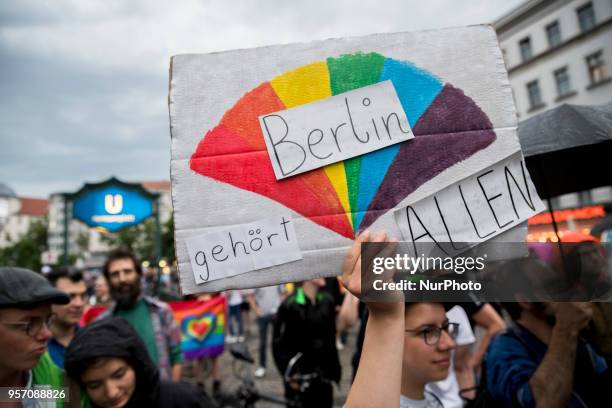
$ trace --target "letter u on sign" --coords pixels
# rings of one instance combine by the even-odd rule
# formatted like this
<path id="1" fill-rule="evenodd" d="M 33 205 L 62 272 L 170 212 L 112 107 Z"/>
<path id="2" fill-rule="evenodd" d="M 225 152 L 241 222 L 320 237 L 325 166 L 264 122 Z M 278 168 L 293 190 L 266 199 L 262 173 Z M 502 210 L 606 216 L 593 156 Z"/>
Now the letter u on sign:
<path id="1" fill-rule="evenodd" d="M 122 195 L 118 194 L 112 195 L 108 193 L 105 197 L 105 209 L 107 213 L 112 214 L 117 214 L 121 212 L 123 208 L 123 202 Z"/>

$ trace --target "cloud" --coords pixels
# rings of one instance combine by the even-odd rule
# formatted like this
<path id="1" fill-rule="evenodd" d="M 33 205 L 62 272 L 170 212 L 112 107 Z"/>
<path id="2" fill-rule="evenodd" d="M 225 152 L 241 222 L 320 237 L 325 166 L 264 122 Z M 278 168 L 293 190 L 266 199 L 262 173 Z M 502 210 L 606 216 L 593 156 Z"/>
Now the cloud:
<path id="1" fill-rule="evenodd" d="M 121 0 L 21 0 L 0 3 L 0 59 L 3 63 L 0 78 L 0 128 L 2 179 L 22 195 L 44 196 L 58 189 L 72 189 L 87 181 L 94 181 L 114 175 L 128 180 L 168 178 L 169 148 L 168 116 L 166 103 L 169 58 L 174 54 L 197 53 L 383 32 L 406 31 L 490 22 L 521 1 L 475 1 L 430 0 L 426 3 L 401 0 L 355 2 L 350 0 L 329 1 L 315 0 L 300 2 L 278 1 L 212 1 L 186 0 L 171 2 L 160 0 L 125 1 Z"/>

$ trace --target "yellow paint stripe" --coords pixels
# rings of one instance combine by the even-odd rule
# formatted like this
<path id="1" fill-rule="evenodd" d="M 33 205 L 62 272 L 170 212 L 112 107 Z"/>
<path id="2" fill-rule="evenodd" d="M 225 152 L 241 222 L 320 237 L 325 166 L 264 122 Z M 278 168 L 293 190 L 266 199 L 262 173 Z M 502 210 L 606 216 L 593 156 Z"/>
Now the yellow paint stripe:
<path id="1" fill-rule="evenodd" d="M 287 72 L 277 77 L 270 81 L 272 87 L 285 106 L 289 108 L 308 103 L 331 96 L 331 92 L 329 72 L 327 68 L 326 62 L 318 62 L 309 64 Z"/>
<path id="2" fill-rule="evenodd" d="M 285 106 L 289 108 L 312 102 L 332 96 L 329 73 L 326 62 L 318 62 L 309 64 L 287 72 L 277 77 L 270 81 L 272 87 Z M 346 176 L 343 162 L 338 162 L 324 167 L 325 172 L 333 187 L 337 194 L 341 204 L 352 227 L 353 225 Z"/>
<path id="3" fill-rule="evenodd" d="M 332 184 L 339 198 L 340 202 L 346 213 L 352 227 L 354 228 L 351 215 L 351 210 L 347 184 L 346 175 L 343 162 L 338 162 L 324 167 L 324 171 Z"/>

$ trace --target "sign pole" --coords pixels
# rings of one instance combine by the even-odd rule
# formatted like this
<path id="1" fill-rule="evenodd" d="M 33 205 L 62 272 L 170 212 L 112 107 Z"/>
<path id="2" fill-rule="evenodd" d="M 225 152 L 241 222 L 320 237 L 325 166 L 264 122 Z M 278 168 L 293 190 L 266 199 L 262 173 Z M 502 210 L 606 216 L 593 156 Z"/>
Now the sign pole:
<path id="1" fill-rule="evenodd" d="M 64 204 L 64 218 L 63 222 L 64 226 L 63 237 L 63 259 L 62 263 L 65 267 L 68 265 L 69 237 L 69 233 L 68 208 L 68 204 L 69 200 L 67 194 L 63 194 Z"/>
<path id="2" fill-rule="evenodd" d="M 161 228 L 160 221 L 159 196 L 155 202 L 155 259 L 156 263 L 158 266 L 161 259 Z"/>
<path id="3" fill-rule="evenodd" d="M 157 271 L 157 281 L 155 290 L 159 295 L 159 290 L 161 282 L 161 274 L 162 272 L 159 264 L 161 259 L 161 237 L 160 214 L 160 197 L 158 196 L 155 200 L 155 207 L 154 205 L 155 216 L 155 268 Z"/>

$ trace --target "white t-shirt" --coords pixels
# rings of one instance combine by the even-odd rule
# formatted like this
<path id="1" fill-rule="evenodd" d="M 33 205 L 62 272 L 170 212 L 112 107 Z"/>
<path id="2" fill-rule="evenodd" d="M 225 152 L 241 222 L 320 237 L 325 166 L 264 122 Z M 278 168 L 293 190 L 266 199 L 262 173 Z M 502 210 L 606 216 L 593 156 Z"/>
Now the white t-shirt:
<path id="1" fill-rule="evenodd" d="M 438 397 L 429 392 L 425 391 L 425 398 L 422 400 L 417 400 L 411 399 L 403 395 L 400 395 L 400 408 L 444 408 L 444 407 Z"/>
<path id="2" fill-rule="evenodd" d="M 444 408 L 459 408 L 464 406 L 463 401 L 459 394 L 459 386 L 454 369 L 454 352 L 452 352 L 449 373 L 446 379 L 439 381 L 426 384 L 426 390 L 431 392 L 437 396 L 441 401 Z M 475 337 L 470 324 L 468 316 L 461 306 L 456 305 L 446 313 L 449 322 L 454 323 L 459 323 L 459 330 L 455 342 L 458 347 L 475 343 Z"/>
<path id="3" fill-rule="evenodd" d="M 235 306 L 239 305 L 243 302 L 243 298 L 240 291 L 238 290 L 231 290 L 227 292 L 228 300 L 228 305 L 231 306 Z"/>
<path id="4" fill-rule="evenodd" d="M 280 299 L 282 291 L 282 287 L 279 285 L 274 285 L 255 289 L 254 293 L 255 295 L 255 300 L 263 316 L 270 315 L 274 315 L 277 311 L 280 304 Z"/>

